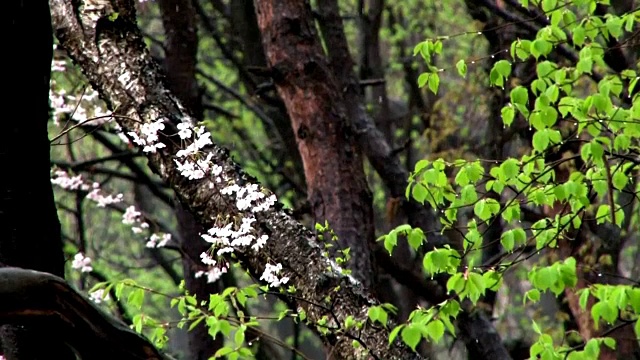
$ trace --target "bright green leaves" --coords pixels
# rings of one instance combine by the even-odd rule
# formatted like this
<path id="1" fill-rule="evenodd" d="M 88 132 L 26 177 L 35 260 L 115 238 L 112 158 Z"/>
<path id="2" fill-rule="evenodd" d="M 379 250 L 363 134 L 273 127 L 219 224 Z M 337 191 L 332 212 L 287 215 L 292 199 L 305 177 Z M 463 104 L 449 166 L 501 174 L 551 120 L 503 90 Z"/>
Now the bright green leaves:
<path id="1" fill-rule="evenodd" d="M 514 119 L 515 115 L 515 110 L 510 103 L 508 105 L 502 108 L 501 111 L 501 117 L 505 126 L 510 126 L 512 123 Z"/>
<path id="2" fill-rule="evenodd" d="M 562 137 L 561 133 L 557 130 L 546 128 L 536 131 L 532 139 L 532 145 L 534 149 L 539 152 L 543 152 L 551 145 L 556 145 L 562 143 Z"/>
<path id="3" fill-rule="evenodd" d="M 388 326 L 387 325 L 388 319 L 388 315 L 387 311 L 384 306 L 373 306 L 369 308 L 368 312 L 368 316 L 371 322 L 374 323 L 378 323 L 384 327 Z"/>
<path id="4" fill-rule="evenodd" d="M 512 67 L 511 63 L 505 60 L 498 60 L 494 65 L 490 72 L 490 81 L 491 85 L 503 88 L 505 84 L 505 80 L 510 76 Z"/>
<path id="5" fill-rule="evenodd" d="M 411 197 L 418 202 L 422 203 L 427 202 L 434 208 L 438 208 L 446 203 L 444 201 L 453 201 L 455 198 L 455 194 L 450 184 L 445 171 L 447 165 L 441 158 L 432 162 L 425 160 L 419 161 L 416 165 L 414 172 L 410 176 L 406 194 L 407 198 Z"/>
<path id="6" fill-rule="evenodd" d="M 464 60 L 460 59 L 456 64 L 456 68 L 458 72 L 458 73 L 462 78 L 466 78 L 467 70 L 467 66 Z"/>
<path id="7" fill-rule="evenodd" d="M 626 319 L 639 319 L 640 311 L 640 288 L 627 285 L 618 285 L 596 284 L 588 288 L 582 289 L 578 292 L 579 296 L 579 304 L 583 310 L 587 310 L 588 301 L 591 296 L 596 299 L 590 310 L 591 315 L 594 320 L 594 324 L 597 330 L 600 322 L 602 320 L 609 324 L 614 324 L 621 315 Z M 638 325 L 636 323 L 636 333 L 638 329 Z"/>
<path id="8" fill-rule="evenodd" d="M 460 311 L 460 304 L 455 300 L 448 300 L 444 302 L 428 309 L 418 309 L 413 311 L 410 315 L 407 324 L 399 325 L 391 331 L 389 339 L 390 345 L 397 337 L 400 334 L 401 339 L 406 345 L 415 350 L 421 340 L 432 341 L 436 343 L 440 341 L 446 332 L 455 336 L 455 328 L 452 321 L 456 318 Z"/>
<path id="9" fill-rule="evenodd" d="M 464 186 L 468 184 L 474 184 L 481 180 L 484 173 L 484 168 L 479 161 L 469 162 L 463 161 L 459 161 L 455 164 L 461 167 L 457 174 L 454 180 L 457 185 Z"/>
<path id="10" fill-rule="evenodd" d="M 537 59 L 542 56 L 547 56 L 553 49 L 553 44 L 549 41 L 542 39 L 537 39 L 531 42 L 530 52 L 533 57 Z"/>
<path id="11" fill-rule="evenodd" d="M 615 223 L 612 218 L 612 213 L 611 206 L 608 204 L 603 204 L 599 206 L 595 216 L 597 224 L 601 224 L 606 222 L 613 223 L 621 227 L 624 220 L 624 210 L 620 207 L 613 212 L 613 216 L 615 217 Z"/>
<path id="12" fill-rule="evenodd" d="M 406 237 L 408 243 L 413 250 L 417 250 L 422 244 L 422 243 L 426 241 L 426 237 L 422 229 L 418 228 L 413 228 L 409 225 L 405 224 L 397 227 L 389 232 L 389 233 L 378 238 L 378 241 L 383 241 L 385 249 L 389 252 L 390 256 L 393 250 L 397 245 L 398 240 L 398 236 Z"/>
<path id="13" fill-rule="evenodd" d="M 516 228 L 514 229 L 505 231 L 502 235 L 500 241 L 505 250 L 510 252 L 514 250 L 515 247 L 520 246 L 525 244 L 527 239 L 526 232 L 521 228 Z"/>
<path id="14" fill-rule="evenodd" d="M 496 291 L 498 290 L 502 283 L 502 274 L 492 270 L 490 270 L 482 274 L 474 271 L 468 271 L 464 273 L 457 273 L 450 277 L 447 283 L 447 291 L 452 292 L 458 295 L 460 299 L 468 298 L 474 304 L 485 294 L 487 290 Z"/>
<path id="15" fill-rule="evenodd" d="M 423 87 L 427 85 L 429 89 L 435 94 L 437 94 L 439 88 L 440 80 L 438 73 L 434 72 L 426 72 L 419 75 L 418 79 L 418 83 L 419 87 Z"/>
<path id="16" fill-rule="evenodd" d="M 401 336 L 403 342 L 413 350 L 415 351 L 417 346 L 422 338 L 423 334 L 419 326 L 413 324 L 409 324 L 402 329 Z M 425 331 L 426 334 L 426 328 Z"/>
<path id="17" fill-rule="evenodd" d="M 529 272 L 529 280 L 534 287 L 540 291 L 551 290 L 556 296 L 563 292 L 567 288 L 572 288 L 577 284 L 576 261 L 572 256 L 563 261 L 554 263 L 550 266 L 539 268 L 535 268 Z"/>
<path id="18" fill-rule="evenodd" d="M 428 86 L 429 90 L 436 94 L 437 94 L 440 82 L 440 78 L 438 74 L 439 70 L 432 65 L 433 57 L 434 55 L 441 54 L 443 45 L 441 41 L 426 40 L 426 41 L 419 43 L 414 49 L 414 56 L 420 54 L 427 64 L 429 71 L 419 75 L 418 82 L 419 87 Z"/>
<path id="19" fill-rule="evenodd" d="M 433 250 L 426 253 L 423 259 L 423 267 L 426 273 L 431 275 L 432 277 L 437 274 L 444 273 L 452 274 L 456 272 L 461 262 L 460 254 L 455 249 L 451 249 L 447 244 L 446 247 Z"/>
<path id="20" fill-rule="evenodd" d="M 492 217 L 496 215 L 500 210 L 500 205 L 497 200 L 490 198 L 486 198 L 488 199 L 483 199 L 477 202 L 474 207 L 474 214 L 479 218 L 484 221 L 488 221 Z"/>

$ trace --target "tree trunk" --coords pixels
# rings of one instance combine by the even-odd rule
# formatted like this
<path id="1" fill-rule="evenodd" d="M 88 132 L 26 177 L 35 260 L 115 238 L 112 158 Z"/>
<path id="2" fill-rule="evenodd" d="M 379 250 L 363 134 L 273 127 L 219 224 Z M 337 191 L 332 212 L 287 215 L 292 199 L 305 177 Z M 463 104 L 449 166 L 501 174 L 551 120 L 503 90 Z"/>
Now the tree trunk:
<path id="1" fill-rule="evenodd" d="M 10 0 L 3 7 L 6 18 L 3 22 L 1 34 L 3 46 L 7 51 L 4 57 L 7 71 L 3 80 L 6 84 L 11 84 L 11 89 L 3 94 L 3 129 L 0 133 L 0 167 L 4 170 L 0 179 L 0 264 L 38 270 L 64 277 L 64 262 L 59 221 L 57 216 L 50 179 L 49 139 L 47 133 L 47 124 L 49 117 L 49 85 L 53 43 L 48 1 L 24 1 Z M 55 334 L 43 332 L 32 326 L 7 326 L 0 327 L 0 337 L 5 357 L 10 360 L 18 359 L 33 360 L 49 358 L 74 359 L 69 348 L 63 344 Z"/>
<path id="2" fill-rule="evenodd" d="M 293 1 L 260 1 L 255 4 L 266 54 L 277 89 L 287 108 L 303 162 L 309 200 L 315 222 L 322 224 L 326 221 L 337 236 L 341 248 L 350 248 L 352 258 L 348 264 L 356 278 L 369 288 L 375 283 L 373 261 L 370 249 L 373 245 L 374 235 L 371 194 L 366 183 L 360 151 L 355 144 L 353 128 L 347 116 L 345 102 L 337 82 L 330 69 L 316 33 L 309 3 Z"/>

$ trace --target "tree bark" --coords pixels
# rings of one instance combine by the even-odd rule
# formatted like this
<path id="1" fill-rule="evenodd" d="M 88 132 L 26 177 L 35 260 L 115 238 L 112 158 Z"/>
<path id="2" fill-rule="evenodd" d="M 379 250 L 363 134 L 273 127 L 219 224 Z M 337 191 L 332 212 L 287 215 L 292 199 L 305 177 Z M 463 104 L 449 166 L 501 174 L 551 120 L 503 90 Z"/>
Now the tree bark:
<path id="1" fill-rule="evenodd" d="M 323 224 L 326 220 L 337 236 L 342 249 L 350 247 L 352 259 L 347 265 L 352 269 L 354 277 L 368 287 L 375 283 L 373 260 L 370 249 L 374 244 L 374 232 L 371 194 L 366 183 L 360 150 L 355 144 L 354 134 L 346 109 L 345 100 L 326 60 L 315 29 L 310 7 L 307 2 L 293 0 L 289 1 L 259 1 L 255 5 L 266 55 L 276 87 L 287 108 L 303 162 L 309 200 L 315 222 Z"/>
<path id="2" fill-rule="evenodd" d="M 125 130 L 138 132 L 142 124 L 166 118 L 164 134 L 176 134 L 173 121 L 192 121 L 178 101 L 164 86 L 156 64 L 150 58 L 135 21 L 135 15 L 131 1 L 114 0 L 114 11 L 118 11 L 118 18 L 112 26 L 100 29 L 97 40 L 90 34 L 95 32 L 96 23 L 73 6 L 71 0 L 52 0 L 52 14 L 58 39 L 111 109 L 116 109 L 116 120 Z M 337 326 L 343 324 L 347 316 L 353 316 L 356 321 L 367 321 L 367 308 L 377 303 L 371 294 L 363 290 L 361 284 L 346 277 L 323 254 L 324 248 L 312 233 L 277 206 L 266 211 L 254 213 L 257 236 L 268 235 L 270 239 L 259 252 L 237 249 L 236 254 L 239 261 L 252 275 L 260 277 L 267 263 L 280 263 L 283 268 L 281 275 L 290 277 L 289 283 L 296 287 L 295 297 L 281 296 L 305 312 L 312 329 L 324 317 Z M 157 152 L 148 154 L 149 164 L 173 189 L 200 224 L 206 227 L 214 226 L 216 218 L 222 214 L 232 217 L 246 216 L 229 196 L 220 193 L 220 188 L 209 179 L 188 180 L 180 174 L 173 159 L 180 146 L 167 136 L 162 134 L 161 139 L 166 146 Z M 325 344 L 333 347 L 332 351 L 336 358 L 353 359 L 368 357 L 376 359 L 414 359 L 421 358 L 399 343 L 388 345 L 387 331 L 381 328 L 366 326 L 362 330 L 347 329 L 322 338 Z M 256 181 L 243 173 L 240 167 L 231 160 L 226 150 L 213 144 L 207 150 L 212 162 L 221 167 L 223 176 L 237 184 L 252 184 Z M 362 344 L 360 349 L 354 349 L 351 343 L 354 339 Z M 99 52 L 95 44 L 101 45 Z"/>

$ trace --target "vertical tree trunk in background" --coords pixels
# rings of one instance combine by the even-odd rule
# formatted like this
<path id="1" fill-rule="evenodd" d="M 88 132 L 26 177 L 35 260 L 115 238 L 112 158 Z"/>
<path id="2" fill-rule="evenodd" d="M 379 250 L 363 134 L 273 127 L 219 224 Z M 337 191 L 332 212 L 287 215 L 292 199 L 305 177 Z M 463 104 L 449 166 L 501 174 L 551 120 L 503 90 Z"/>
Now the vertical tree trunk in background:
<path id="1" fill-rule="evenodd" d="M 297 149 L 296 141 L 286 109 L 280 98 L 276 95 L 265 98 L 266 97 L 253 95 L 263 105 L 265 112 L 273 122 L 273 126 L 265 126 L 265 130 L 272 136 L 283 140 L 282 146 L 276 147 L 276 156 L 286 175 L 302 187 L 305 187 L 304 174 L 301 157 Z M 266 68 L 267 64 L 262 43 L 260 31 L 258 27 L 253 0 L 235 0 L 230 2 L 229 6 L 231 10 L 231 24 L 243 47 L 242 65 L 246 68 L 252 67 L 262 69 Z M 257 75 L 252 77 L 253 83 L 247 81 L 243 82 L 249 93 L 254 94 L 258 93 L 258 85 L 268 83 L 270 78 Z"/>
<path id="2" fill-rule="evenodd" d="M 384 0 L 367 0 L 367 9 L 360 14 L 360 54 L 361 58 L 360 63 L 360 80 L 384 80 L 384 68 L 380 46 L 380 31 L 382 23 L 382 18 L 385 4 Z M 366 97 L 373 107 L 375 123 L 377 127 L 384 135 L 388 143 L 393 147 L 394 140 L 393 135 L 394 125 L 391 117 L 386 87 L 386 82 L 382 82 L 367 87 L 365 93 L 370 96 Z"/>
<path id="3" fill-rule="evenodd" d="M 202 100 L 200 96 L 196 76 L 198 41 L 196 25 L 196 14 L 190 0 L 159 0 L 165 34 L 165 52 L 164 65 L 167 81 L 167 86 L 187 108 L 196 120 L 202 120 L 203 115 Z M 186 255 L 182 256 L 185 283 L 187 290 L 199 300 L 208 300 L 210 294 L 221 291 L 221 280 L 215 283 L 207 283 L 207 276 L 196 278 L 195 274 L 199 269 L 196 263 L 200 259 L 200 255 L 211 247 L 200 236 L 204 231 L 191 214 L 176 200 L 175 212 L 178 222 L 178 227 L 181 237 L 181 248 Z M 200 360 L 208 360 L 223 344 L 223 339 L 219 335 L 216 339 L 209 335 L 207 328 L 203 322 L 188 332 L 189 350 L 188 348 L 189 359 Z"/>
<path id="4" fill-rule="evenodd" d="M 368 288 L 375 282 L 370 245 L 374 240 L 372 208 L 372 198 L 365 179 L 360 151 L 355 145 L 354 133 L 346 112 L 345 102 L 339 85 L 329 67 L 318 38 L 309 4 L 300 0 L 280 0 L 276 1 L 256 1 L 256 10 L 266 55 L 277 89 L 287 108 L 303 162 L 310 204 L 315 221 L 321 223 L 327 221 L 338 237 L 341 248 L 351 247 L 351 258 L 349 265 L 355 277 Z"/>
<path id="5" fill-rule="evenodd" d="M 1 32 L 5 65 L 3 81 L 11 89 L 3 94 L 2 129 L 0 133 L 0 167 L 2 171 L 0 178 L 0 264 L 26 268 L 52 273 L 64 277 L 64 260 L 62 250 L 60 226 L 56 211 L 50 179 L 50 146 L 47 131 L 49 112 L 48 96 L 53 43 L 50 14 L 47 0 L 29 1 L 12 0 L 3 3 L 4 18 Z M 33 360 L 42 359 L 75 359 L 70 350 L 54 334 L 46 333 L 27 326 L 1 326 L 0 331 L 2 349 L 7 359 Z"/>

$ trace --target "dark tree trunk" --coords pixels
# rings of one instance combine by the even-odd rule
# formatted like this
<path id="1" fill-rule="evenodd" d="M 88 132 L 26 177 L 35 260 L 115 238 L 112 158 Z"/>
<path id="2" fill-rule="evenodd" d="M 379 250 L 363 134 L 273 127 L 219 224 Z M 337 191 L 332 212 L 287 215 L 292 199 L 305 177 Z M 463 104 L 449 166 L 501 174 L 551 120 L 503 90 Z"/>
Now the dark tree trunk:
<path id="1" fill-rule="evenodd" d="M 266 54 L 277 89 L 287 108 L 303 162 L 309 200 L 315 222 L 323 224 L 326 220 L 337 236 L 341 248 L 350 248 L 352 258 L 348 264 L 356 278 L 369 288 L 375 281 L 370 247 L 373 243 L 374 235 L 371 194 L 367 186 L 360 151 L 355 144 L 354 132 L 348 117 L 344 98 L 321 47 L 309 5 L 301 1 L 261 1 L 255 4 Z"/>
<path id="2" fill-rule="evenodd" d="M 190 0 L 159 0 L 165 34 L 165 51 L 164 66 L 167 79 L 167 86 L 180 100 L 197 121 L 201 121 L 203 117 L 202 103 L 196 78 L 196 71 L 198 42 L 197 31 L 195 21 L 197 16 Z M 203 264 L 199 264 L 200 255 L 211 247 L 200 236 L 204 231 L 194 218 L 181 204 L 177 203 L 175 209 L 181 240 L 180 248 L 184 251 L 182 260 L 186 289 L 199 300 L 208 300 L 210 294 L 220 292 L 222 287 L 220 281 L 208 284 L 206 276 L 195 278 L 196 271 L 203 269 Z M 219 336 L 214 339 L 209 333 L 206 324 L 202 322 L 188 333 L 190 359 L 199 360 L 208 360 L 223 344 L 223 339 Z"/>
<path id="3" fill-rule="evenodd" d="M 64 260 L 62 251 L 60 227 L 56 211 L 50 179 L 49 139 L 47 133 L 47 122 L 49 118 L 49 106 L 48 97 L 53 41 L 48 2 L 44 0 L 34 1 L 22 1 L 12 0 L 3 4 L 4 16 L 1 34 L 3 47 L 6 51 L 4 58 L 6 71 L 2 82 L 12 87 L 3 94 L 3 129 L 0 133 L 0 166 L 3 170 L 0 179 L 0 263 L 11 266 L 27 268 L 64 276 Z M 29 326 L 1 326 L 0 331 L 3 352 L 8 360 L 21 359 L 29 360 L 51 358 L 72 359 L 70 350 L 60 342 L 55 334 L 45 333 Z"/>

